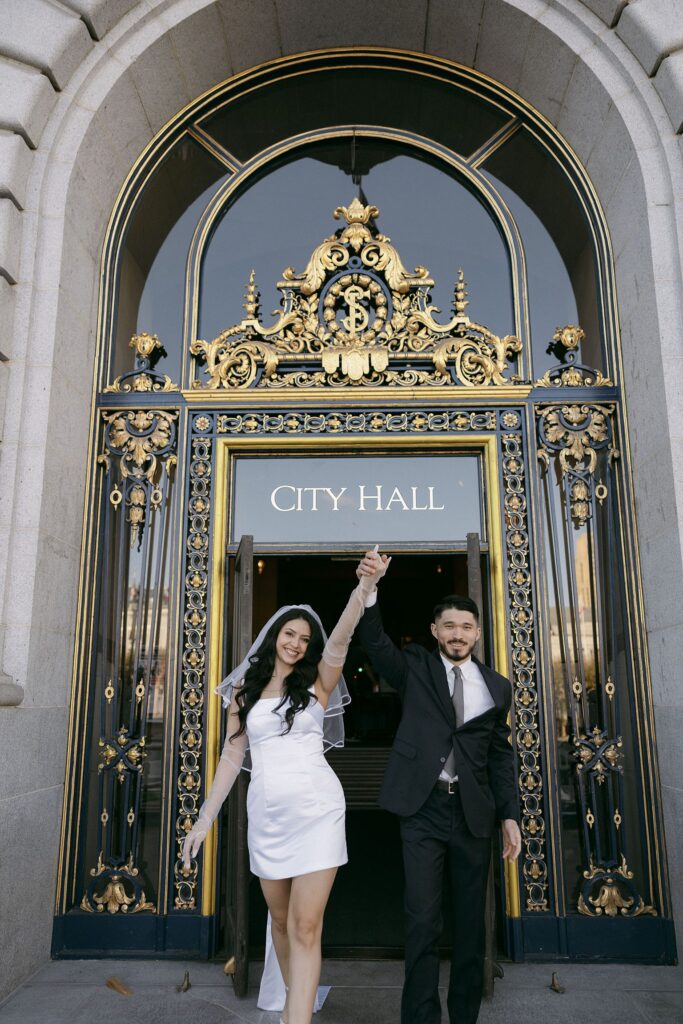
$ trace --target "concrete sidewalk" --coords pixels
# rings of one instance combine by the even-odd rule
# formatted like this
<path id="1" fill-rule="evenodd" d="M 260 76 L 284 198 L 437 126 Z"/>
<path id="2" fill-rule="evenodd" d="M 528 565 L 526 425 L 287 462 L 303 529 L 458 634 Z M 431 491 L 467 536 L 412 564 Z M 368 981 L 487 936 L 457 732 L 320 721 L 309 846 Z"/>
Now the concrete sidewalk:
<path id="1" fill-rule="evenodd" d="M 124 1021 L 129 1024 L 276 1024 L 278 1015 L 260 1012 L 256 1007 L 256 988 L 243 1000 L 236 999 L 220 964 L 172 961 L 52 961 L 0 1007 L 0 1024 L 101 1024 L 106 1021 Z M 496 983 L 495 1000 L 483 1006 L 479 1024 L 595 1024 L 683 1024 L 683 968 L 633 966 L 520 965 L 506 964 L 504 979 Z M 321 1013 L 316 1018 L 317 1024 L 398 1024 L 403 964 L 395 961 L 326 961 L 323 970 L 323 982 L 334 986 Z M 133 992 L 129 997 L 106 988 L 105 980 L 115 976 Z M 566 990 L 564 994 L 553 993 L 548 986 L 554 969 Z M 188 969 L 192 986 L 185 994 L 176 991 Z M 444 965 L 442 981 L 447 980 Z M 258 982 L 258 967 L 253 974 Z"/>

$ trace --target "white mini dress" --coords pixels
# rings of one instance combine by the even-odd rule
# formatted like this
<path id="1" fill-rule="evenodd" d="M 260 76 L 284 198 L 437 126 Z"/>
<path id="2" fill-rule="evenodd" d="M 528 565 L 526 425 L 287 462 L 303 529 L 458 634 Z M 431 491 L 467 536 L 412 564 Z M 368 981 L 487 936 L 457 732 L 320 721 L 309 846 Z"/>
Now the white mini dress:
<path id="1" fill-rule="evenodd" d="M 323 741 L 324 709 L 314 696 L 307 708 L 296 712 L 291 730 L 287 733 L 285 715 L 288 703 L 279 708 L 280 697 L 259 699 L 247 716 L 247 733 L 252 766 L 247 798 L 248 838 L 251 871 L 258 877 L 269 880 L 283 879 L 343 865 L 348 861 L 345 831 L 345 800 L 341 783 L 325 759 Z"/>

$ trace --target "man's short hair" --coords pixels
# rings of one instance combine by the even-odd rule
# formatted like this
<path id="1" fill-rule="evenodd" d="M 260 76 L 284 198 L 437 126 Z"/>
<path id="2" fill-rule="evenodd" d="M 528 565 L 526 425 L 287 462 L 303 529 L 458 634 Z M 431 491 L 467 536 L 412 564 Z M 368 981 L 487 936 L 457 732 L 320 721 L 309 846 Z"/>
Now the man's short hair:
<path id="1" fill-rule="evenodd" d="M 480 620 L 480 615 L 478 606 L 471 598 L 458 595 L 448 595 L 440 600 L 434 607 L 432 621 L 436 622 L 439 616 L 446 610 L 451 609 L 468 612 L 472 614 L 478 624 Z"/>

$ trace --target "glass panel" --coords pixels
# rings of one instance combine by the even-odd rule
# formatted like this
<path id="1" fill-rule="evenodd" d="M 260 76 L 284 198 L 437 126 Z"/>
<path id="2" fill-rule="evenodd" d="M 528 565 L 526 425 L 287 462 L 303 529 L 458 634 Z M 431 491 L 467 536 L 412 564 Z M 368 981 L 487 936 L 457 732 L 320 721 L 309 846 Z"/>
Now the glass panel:
<path id="1" fill-rule="evenodd" d="M 350 68 L 324 70 L 294 76 L 236 99 L 202 122 L 202 127 L 242 162 L 278 141 L 308 131 L 330 126 L 364 124 L 407 130 L 434 140 L 467 157 L 511 118 L 509 114 L 456 85 L 411 74 L 383 69 Z"/>
<path id="2" fill-rule="evenodd" d="M 338 227 L 331 214 L 338 205 L 348 203 L 357 191 L 350 168 L 371 168 L 361 180 L 365 200 L 380 207 L 379 228 L 392 239 L 408 269 L 425 264 L 436 284 L 431 294 L 444 322 L 450 317 L 457 268 L 464 268 L 470 300 L 468 315 L 500 336 L 515 332 L 510 265 L 506 246 L 491 215 L 458 177 L 417 157 L 416 151 L 371 140 L 346 140 L 312 145 L 305 154 L 269 173 L 235 201 L 214 231 L 205 253 L 202 269 L 198 336 L 209 340 L 242 318 L 242 295 L 251 270 L 255 269 L 264 311 L 278 307 L 280 298 L 275 286 L 287 266 L 303 271 L 314 249 Z"/>
<path id="3" fill-rule="evenodd" d="M 135 354 L 128 346 L 133 334 L 145 331 L 158 335 L 167 352 L 153 366 L 179 383 L 181 364 L 186 263 L 189 246 L 200 214 L 214 190 L 227 176 L 225 168 L 190 138 L 184 137 L 170 152 L 143 192 L 128 228 L 119 263 L 118 303 L 116 314 L 116 329 L 111 379 L 133 369 Z"/>
<path id="4" fill-rule="evenodd" d="M 532 354 L 533 378 L 537 379 L 549 368 L 558 365 L 560 358 L 547 350 L 557 327 L 579 322 L 576 300 L 570 276 L 561 255 L 550 234 L 533 210 L 509 188 L 492 175 L 488 176 L 505 201 L 517 225 L 521 237 L 525 255 Z"/>
<path id="5" fill-rule="evenodd" d="M 527 130 L 522 128 L 488 158 L 483 168 L 501 190 L 518 224 L 523 240 L 527 265 L 532 341 L 533 373 L 536 378 L 560 361 L 557 355 L 547 351 L 556 327 L 578 322 L 587 334 L 577 360 L 588 366 L 605 370 L 597 294 L 597 271 L 592 237 L 575 190 L 558 164 Z"/>
<path id="6" fill-rule="evenodd" d="M 560 809 L 565 890 L 570 909 L 598 917 L 596 907 L 607 914 L 636 908 L 641 898 L 647 902 L 648 881 L 644 873 L 642 813 L 638 798 L 641 781 L 631 674 L 627 655 L 624 612 L 625 593 L 619 542 L 619 528 L 616 474 L 607 450 L 597 452 L 594 476 L 580 466 L 563 473 L 559 462 L 553 461 L 544 476 L 543 493 L 546 518 L 546 561 L 548 577 L 552 677 L 555 697 Z"/>
<path id="7" fill-rule="evenodd" d="M 622 739 L 622 785 L 620 793 L 622 826 L 621 845 L 640 892 L 645 897 L 649 891 L 646 871 L 648 839 L 642 824 L 644 810 L 641 804 L 642 774 L 635 692 L 636 681 L 633 674 L 633 660 L 627 628 L 626 583 L 624 572 L 624 560 L 621 548 L 621 517 L 615 467 L 611 466 L 606 453 L 600 453 L 595 476 L 607 484 L 609 493 L 596 514 L 594 540 L 596 561 L 601 568 L 604 582 L 599 594 L 605 625 L 605 641 L 603 655 L 603 677 L 610 683 L 608 701 L 614 720 L 614 731 Z"/>
<path id="8" fill-rule="evenodd" d="M 173 556 L 167 525 L 174 501 L 174 485 L 162 465 L 156 468 L 154 479 L 121 475 L 121 464 L 109 445 L 105 476 L 104 505 L 99 566 L 98 616 L 93 626 L 97 640 L 94 658 L 91 716 L 93 734 L 87 780 L 88 809 L 81 884 L 87 894 L 81 907 L 94 912 L 103 900 L 119 904 L 113 911 L 106 903 L 101 907 L 113 913 L 123 910 L 122 897 L 132 900 L 125 910 L 152 909 L 158 897 L 162 819 L 163 734 L 168 683 L 170 578 Z M 151 427 L 147 414 L 131 413 L 141 430 Z M 121 888 L 112 884 L 113 874 L 123 879 Z M 108 414 L 122 422 L 123 414 Z"/>
<path id="9" fill-rule="evenodd" d="M 548 529 L 546 533 L 546 561 L 549 571 L 549 605 L 551 665 L 555 700 L 559 790 L 565 886 L 571 909 L 575 908 L 583 869 L 586 865 L 581 809 L 576 783 L 576 765 L 574 755 L 574 727 L 572 719 L 573 681 L 578 660 L 585 657 L 580 626 L 587 618 L 586 611 L 590 609 L 590 594 L 585 592 L 586 565 L 579 554 L 578 573 L 584 582 L 581 592 L 584 600 L 578 623 L 573 614 L 574 604 L 571 586 L 572 572 L 561 481 L 557 479 L 557 466 L 545 476 L 543 491 Z M 595 668 L 592 643 L 588 647 L 591 679 L 586 673 L 586 694 L 589 701 L 595 693 Z M 592 618 L 590 618 L 590 637 L 592 641 Z"/>
<path id="10" fill-rule="evenodd" d="M 483 534 L 482 525 L 478 456 L 434 457 L 399 456 L 314 458 L 310 457 L 236 458 L 232 490 L 231 542 L 235 543 L 248 531 L 256 542 L 281 544 L 296 543 L 319 544 L 349 544 L 353 546 L 389 542 L 412 543 L 465 541 L 468 531 Z"/>

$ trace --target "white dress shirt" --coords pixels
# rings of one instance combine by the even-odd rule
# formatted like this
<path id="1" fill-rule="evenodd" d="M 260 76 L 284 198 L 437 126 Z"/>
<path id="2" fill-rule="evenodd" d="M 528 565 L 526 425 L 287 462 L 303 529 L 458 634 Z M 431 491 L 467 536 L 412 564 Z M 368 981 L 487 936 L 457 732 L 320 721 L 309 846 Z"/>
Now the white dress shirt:
<path id="1" fill-rule="evenodd" d="M 494 701 L 478 667 L 469 656 L 465 661 L 458 663 L 463 679 L 464 715 L 465 722 L 482 714 L 494 706 Z M 445 667 L 451 700 L 453 696 L 454 684 L 453 663 L 441 653 L 441 659 Z M 443 769 L 439 777 L 446 781 L 457 781 L 457 776 L 452 777 Z"/>

